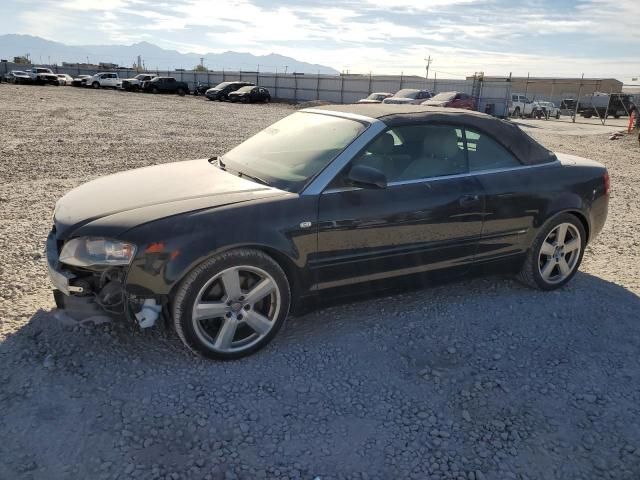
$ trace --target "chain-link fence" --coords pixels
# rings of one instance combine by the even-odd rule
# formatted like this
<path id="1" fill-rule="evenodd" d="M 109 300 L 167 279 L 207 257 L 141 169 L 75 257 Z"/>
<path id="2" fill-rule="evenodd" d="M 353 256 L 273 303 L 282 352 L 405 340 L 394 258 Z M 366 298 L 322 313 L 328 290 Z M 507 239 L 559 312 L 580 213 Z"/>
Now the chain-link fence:
<path id="1" fill-rule="evenodd" d="M 564 78 L 489 76 L 479 73 L 460 79 L 438 78 L 435 74 L 432 79 L 418 76 L 357 74 L 325 75 L 321 74 L 243 71 L 146 70 L 161 76 L 170 76 L 187 83 L 192 91 L 198 85 L 213 86 L 226 81 L 246 81 L 270 89 L 273 98 L 293 102 L 324 101 L 334 103 L 353 103 L 375 92 L 394 93 L 403 89 L 425 89 L 434 94 L 445 92 L 458 92 L 473 96 L 476 110 L 500 117 L 522 116 L 536 118 L 564 117 L 572 120 L 597 118 L 604 124 L 609 117 L 629 116 L 634 107 L 634 97 L 622 92 L 623 83 L 617 80 L 586 78 L 582 75 L 575 78 Z M 73 76 L 96 74 L 99 70 L 79 65 L 60 67 L 55 65 L 48 67 L 57 73 L 66 73 Z M 3 62 L 0 71 L 3 75 L 12 70 L 25 70 L 32 66 Z M 117 69 L 117 73 L 122 78 L 132 77 L 141 72 L 133 69 Z"/>

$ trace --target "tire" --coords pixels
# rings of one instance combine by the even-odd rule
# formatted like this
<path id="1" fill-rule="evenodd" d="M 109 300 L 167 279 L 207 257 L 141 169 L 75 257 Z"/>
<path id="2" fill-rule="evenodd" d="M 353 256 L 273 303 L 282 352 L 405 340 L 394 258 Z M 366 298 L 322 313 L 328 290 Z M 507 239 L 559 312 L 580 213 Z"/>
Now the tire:
<path id="1" fill-rule="evenodd" d="M 261 251 L 249 249 L 239 249 L 218 254 L 195 268 L 181 283 L 172 302 L 173 323 L 177 334 L 184 344 L 195 354 L 213 359 L 226 360 L 239 358 L 252 354 L 267 345 L 276 335 L 288 316 L 291 299 L 289 283 L 284 272 L 275 260 Z M 199 320 L 194 318 L 196 305 L 209 305 L 209 309 Z M 252 293 L 258 301 L 250 304 Z M 257 291 L 256 284 L 265 286 Z M 247 282 L 253 283 L 247 288 Z"/>
<path id="2" fill-rule="evenodd" d="M 158 88 L 157 87 L 153 87 L 151 91 L 154 94 L 158 94 L 159 92 Z"/>
<path id="3" fill-rule="evenodd" d="M 555 116 L 556 119 L 560 119 L 560 112 L 557 112 Z"/>
<path id="4" fill-rule="evenodd" d="M 95 89 L 99 89 L 100 87 L 100 83 L 96 81 L 92 83 L 92 87 Z"/>
<path id="5" fill-rule="evenodd" d="M 586 232 L 582 223 L 575 215 L 564 213 L 554 217 L 545 224 L 536 237 L 528 251 L 523 265 L 518 277 L 521 282 L 529 287 L 547 291 L 560 288 L 570 281 L 577 272 L 581 263 L 586 245 Z M 564 239 L 558 243 L 558 236 L 562 234 L 563 228 L 566 233 Z M 563 262 L 566 267 L 561 267 Z"/>
<path id="6" fill-rule="evenodd" d="M 270 103 L 270 99 L 271 101 L 270 97 L 265 97 L 264 102 L 265 103 Z"/>
<path id="7" fill-rule="evenodd" d="M 518 107 L 516 107 L 513 113 L 513 117 L 520 117 L 520 108 Z"/>
<path id="8" fill-rule="evenodd" d="M 184 89 L 180 88 L 177 89 L 177 94 L 180 96 L 184 96 L 185 94 Z"/>

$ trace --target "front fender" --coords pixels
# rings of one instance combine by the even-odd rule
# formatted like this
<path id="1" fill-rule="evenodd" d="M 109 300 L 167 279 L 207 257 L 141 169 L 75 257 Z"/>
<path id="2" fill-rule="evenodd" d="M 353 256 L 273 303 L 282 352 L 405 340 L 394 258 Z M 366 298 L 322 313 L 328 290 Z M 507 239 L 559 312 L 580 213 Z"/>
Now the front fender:
<path id="1" fill-rule="evenodd" d="M 129 269 L 125 283 L 125 290 L 131 295 L 145 296 L 166 295 L 195 267 L 216 254 L 235 248 L 255 248 L 274 253 L 275 258 L 285 270 L 295 275 L 294 281 L 308 277 L 302 273 L 307 270 L 307 258 L 317 247 L 315 229 L 301 228 L 300 224 L 309 219 L 309 215 L 317 211 L 317 199 L 297 196 L 295 200 L 283 201 L 247 206 L 219 209 L 176 216 L 149 223 L 127 232 L 127 238 L 138 246 L 138 251 Z"/>

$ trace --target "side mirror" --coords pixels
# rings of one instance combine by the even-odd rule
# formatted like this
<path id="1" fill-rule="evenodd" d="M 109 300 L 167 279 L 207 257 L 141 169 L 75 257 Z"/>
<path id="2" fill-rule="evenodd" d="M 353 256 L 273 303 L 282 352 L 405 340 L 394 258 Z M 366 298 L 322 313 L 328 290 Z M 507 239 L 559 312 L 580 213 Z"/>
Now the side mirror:
<path id="1" fill-rule="evenodd" d="M 364 188 L 375 188 L 382 189 L 387 187 L 387 179 L 383 172 L 375 168 L 363 165 L 355 165 L 350 171 L 347 177 L 347 182 L 353 186 Z"/>

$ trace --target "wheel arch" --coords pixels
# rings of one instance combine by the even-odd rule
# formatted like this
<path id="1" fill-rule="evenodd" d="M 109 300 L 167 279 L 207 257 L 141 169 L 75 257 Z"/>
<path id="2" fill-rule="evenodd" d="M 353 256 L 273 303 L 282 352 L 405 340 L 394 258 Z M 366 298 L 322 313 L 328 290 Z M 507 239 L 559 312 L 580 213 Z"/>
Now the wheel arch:
<path id="1" fill-rule="evenodd" d="M 283 270 L 288 281 L 292 296 L 292 301 L 299 296 L 303 288 L 300 282 L 300 275 L 299 268 L 291 257 L 286 253 L 274 247 L 261 244 L 237 244 L 215 251 L 184 269 L 178 278 L 176 278 L 168 293 L 169 300 L 175 296 L 176 292 L 184 280 L 194 269 L 211 258 L 217 255 L 235 250 L 239 250 L 246 249 L 259 251 L 271 257 Z"/>
<path id="2" fill-rule="evenodd" d="M 585 230 L 586 235 L 585 244 L 589 243 L 590 237 L 590 225 L 588 220 L 586 216 L 583 212 L 576 210 L 569 210 L 560 213 L 568 213 L 576 217 L 582 224 Z"/>

